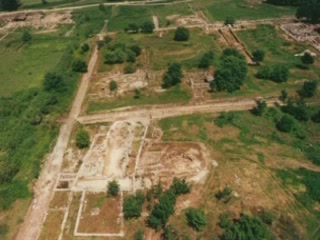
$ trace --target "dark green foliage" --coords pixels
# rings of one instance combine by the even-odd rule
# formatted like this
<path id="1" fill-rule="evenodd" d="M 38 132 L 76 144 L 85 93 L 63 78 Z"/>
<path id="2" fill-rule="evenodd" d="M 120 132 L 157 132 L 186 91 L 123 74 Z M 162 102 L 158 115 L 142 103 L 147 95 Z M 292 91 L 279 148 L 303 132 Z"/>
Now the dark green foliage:
<path id="1" fill-rule="evenodd" d="M 125 44 L 121 43 L 116 43 L 112 45 L 108 45 L 107 49 L 104 56 L 105 60 L 105 63 L 110 64 L 117 64 L 125 62 L 125 61 L 133 63 L 136 61 L 136 57 L 140 55 L 141 53 L 141 48 L 137 45 L 126 46 Z"/>
<path id="2" fill-rule="evenodd" d="M 218 200 L 221 200 L 222 199 L 230 196 L 232 192 L 233 191 L 231 187 L 228 186 L 223 189 L 223 190 L 216 193 L 215 196 Z"/>
<path id="3" fill-rule="evenodd" d="M 251 112 L 255 115 L 260 116 L 263 114 L 267 107 L 267 103 L 265 101 L 261 100 L 257 100 L 257 102 L 256 100 L 257 106 L 253 108 Z"/>
<path id="4" fill-rule="evenodd" d="M 152 33 L 155 27 L 153 23 L 154 22 L 148 21 L 144 22 L 140 27 L 141 27 L 141 32 L 144 33 Z"/>
<path id="5" fill-rule="evenodd" d="M 222 112 L 219 117 L 217 117 L 214 121 L 217 126 L 222 127 L 228 124 L 232 124 L 232 123 L 234 119 L 234 113 L 232 112 Z"/>
<path id="6" fill-rule="evenodd" d="M 301 58 L 302 63 L 305 64 L 309 65 L 314 63 L 314 59 L 311 55 L 310 53 L 306 52 Z"/>
<path id="7" fill-rule="evenodd" d="M 263 209 L 259 214 L 259 216 L 263 222 L 269 225 L 272 225 L 274 217 L 273 213 L 267 210 Z"/>
<path id="8" fill-rule="evenodd" d="M 111 82 L 110 80 L 109 87 L 110 92 L 111 91 L 115 91 L 118 87 L 118 85 L 116 81 L 112 80 Z"/>
<path id="9" fill-rule="evenodd" d="M 87 43 L 85 43 L 81 45 L 81 51 L 85 53 L 86 52 L 90 49 L 89 44 Z"/>
<path id="10" fill-rule="evenodd" d="M 283 102 L 285 102 L 288 96 L 288 94 L 286 90 L 282 90 L 281 93 L 280 97 L 278 98 Z"/>
<path id="11" fill-rule="evenodd" d="M 133 64 L 129 63 L 125 65 L 124 69 L 124 73 L 126 74 L 130 74 L 135 72 L 136 70 L 136 66 Z"/>
<path id="12" fill-rule="evenodd" d="M 186 213 L 187 223 L 188 221 L 189 226 L 190 226 L 196 230 L 199 231 L 201 230 L 206 226 L 207 222 L 204 212 L 202 210 L 193 208 L 189 208 Z"/>
<path id="13" fill-rule="evenodd" d="M 310 113 L 308 108 L 304 102 L 302 100 L 295 102 L 290 99 L 289 99 L 286 105 L 281 108 L 283 112 L 287 113 L 294 117 L 296 119 L 300 121 L 308 121 L 310 116 Z"/>
<path id="14" fill-rule="evenodd" d="M 301 97 L 308 98 L 313 97 L 315 95 L 317 88 L 317 81 L 313 80 L 314 81 L 308 81 L 304 82 L 303 87 L 299 92 L 299 94 Z"/>
<path id="15" fill-rule="evenodd" d="M 225 218 L 226 218 L 226 214 L 223 218 L 220 218 L 220 222 L 219 225 L 223 228 L 224 232 L 223 235 L 223 239 L 228 240 L 236 240 L 240 239 L 251 240 L 260 240 L 269 239 L 270 235 L 270 234 L 267 228 L 263 223 L 260 218 L 256 217 L 250 217 L 244 214 L 242 214 L 240 218 L 236 220 L 228 222 Z"/>
<path id="16" fill-rule="evenodd" d="M 232 226 L 232 223 L 227 213 L 224 213 L 220 215 L 219 218 L 219 226 L 224 229 L 228 228 Z"/>
<path id="17" fill-rule="evenodd" d="M 112 37 L 107 35 L 107 36 L 104 37 L 104 43 L 107 44 L 111 43 L 113 39 Z"/>
<path id="18" fill-rule="evenodd" d="M 307 147 L 305 153 L 306 151 L 307 158 L 313 162 L 315 164 L 320 166 L 320 142 L 318 141 L 319 142 L 315 142 L 311 145 Z"/>
<path id="19" fill-rule="evenodd" d="M 292 131 L 295 125 L 295 121 L 294 120 L 291 116 L 286 114 L 286 115 L 283 116 L 276 124 L 277 129 L 280 131 L 284 132 L 288 132 Z"/>
<path id="20" fill-rule="evenodd" d="M 135 195 L 126 197 L 124 200 L 123 207 L 124 218 L 126 219 L 135 218 L 139 218 L 141 215 L 142 210 L 142 206 L 145 200 L 145 198 L 143 192 L 139 192 Z"/>
<path id="21" fill-rule="evenodd" d="M 124 29 L 126 33 L 127 32 L 134 33 L 138 33 L 139 31 L 139 26 L 137 24 L 133 23 L 129 23 L 128 25 L 129 26 Z"/>
<path id="22" fill-rule="evenodd" d="M 30 197 L 31 195 L 28 188 L 27 183 L 26 181 L 18 180 L 14 180 L 9 183 L 4 184 L 0 186 L 0 208 L 1 210 L 5 209 L 9 209 L 11 205 L 16 199 Z"/>
<path id="23" fill-rule="evenodd" d="M 5 239 L 5 237 L 7 234 L 9 230 L 9 229 L 8 225 L 4 224 L 0 224 L 0 237 L 3 239 Z"/>
<path id="24" fill-rule="evenodd" d="M 61 75 L 58 74 L 54 72 L 48 72 L 44 77 L 44 84 L 43 82 L 44 90 L 47 91 L 51 91 L 62 92 L 64 91 L 66 86 L 64 81 Z"/>
<path id="25" fill-rule="evenodd" d="M 107 191 L 108 195 L 110 195 L 114 197 L 117 196 L 120 190 L 120 187 L 117 181 L 114 180 L 108 183 L 108 187 Z"/>
<path id="26" fill-rule="evenodd" d="M 9 159 L 7 155 L 0 155 L 0 184 L 7 183 L 5 182 L 10 182 L 19 170 L 19 169 L 16 163 Z"/>
<path id="27" fill-rule="evenodd" d="M 19 0 L 0 0 L 0 10 L 9 11 L 13 11 L 18 9 L 21 4 Z"/>
<path id="28" fill-rule="evenodd" d="M 159 203 L 155 205 L 152 211 L 147 220 L 148 225 L 152 228 L 158 230 L 161 228 L 163 228 L 166 224 L 169 218 L 174 212 L 174 208 L 176 201 L 176 197 L 175 193 L 171 190 L 166 190 L 162 195 L 159 200 Z"/>
<path id="29" fill-rule="evenodd" d="M 135 89 L 134 94 L 135 92 L 134 98 L 136 99 L 140 98 L 142 94 L 140 90 L 139 89 Z"/>
<path id="30" fill-rule="evenodd" d="M 265 56 L 265 52 L 263 50 L 257 49 L 252 52 L 253 60 L 253 61 L 257 62 L 261 62 L 263 61 Z"/>
<path id="31" fill-rule="evenodd" d="M 22 35 L 22 41 L 26 43 L 26 42 L 30 42 L 32 39 L 32 37 L 30 33 L 28 32 L 30 31 L 24 31 Z"/>
<path id="32" fill-rule="evenodd" d="M 90 146 L 90 138 L 89 134 L 86 130 L 82 129 L 81 129 L 77 132 L 76 137 L 76 144 L 78 148 L 83 149 L 81 148 L 86 148 Z"/>
<path id="33" fill-rule="evenodd" d="M 174 63 L 170 64 L 166 73 L 164 74 L 163 79 L 162 87 L 164 88 L 168 88 L 176 85 L 180 83 L 182 78 L 183 78 L 183 74 L 182 72 L 181 65 L 178 63 Z"/>
<path id="34" fill-rule="evenodd" d="M 162 183 L 159 181 L 155 187 L 153 193 L 154 193 L 154 197 L 158 199 L 160 199 L 161 195 L 162 195 L 163 191 Z"/>
<path id="35" fill-rule="evenodd" d="M 257 78 L 264 79 L 268 79 L 279 83 L 287 81 L 289 76 L 289 70 L 286 66 L 282 65 L 277 65 L 272 67 L 266 66 L 260 67 L 256 75 Z"/>
<path id="36" fill-rule="evenodd" d="M 178 230 L 171 225 L 167 225 L 164 229 L 162 235 L 163 240 L 179 240 L 179 235 Z"/>
<path id="37" fill-rule="evenodd" d="M 209 85 L 213 90 L 233 92 L 236 90 L 240 89 L 241 85 L 242 85 L 244 80 L 247 73 L 247 65 L 244 56 L 235 49 L 229 48 L 224 50 L 220 62 L 220 67 L 216 71 L 214 75 L 215 80 L 213 85 Z M 214 87 L 217 89 L 213 89 Z"/>
<path id="38" fill-rule="evenodd" d="M 87 72 L 87 65 L 85 61 L 81 60 L 75 60 L 72 64 L 72 70 L 76 72 L 80 72 L 83 73 Z"/>
<path id="39" fill-rule="evenodd" d="M 311 120 L 316 123 L 320 123 L 320 108 L 317 112 L 312 115 Z"/>
<path id="40" fill-rule="evenodd" d="M 122 49 L 118 48 L 113 51 L 109 50 L 105 52 L 104 59 L 105 57 L 105 63 L 109 64 L 113 64 L 122 63 L 126 61 L 126 54 Z"/>
<path id="41" fill-rule="evenodd" d="M 320 21 L 320 10 L 319 12 L 320 6 L 320 2 L 318 1 L 307 1 L 307 2 L 303 4 L 298 8 L 296 13 L 296 17 L 300 19 L 305 19 L 313 23 L 316 23 Z"/>
<path id="42" fill-rule="evenodd" d="M 178 27 L 175 32 L 174 36 L 174 40 L 177 41 L 188 41 L 189 39 L 190 34 L 188 29 L 184 27 Z"/>
<path id="43" fill-rule="evenodd" d="M 132 45 L 128 47 L 130 48 L 129 49 L 135 53 L 137 57 L 141 55 L 142 50 L 140 46 L 136 45 Z"/>
<path id="44" fill-rule="evenodd" d="M 234 25 L 235 23 L 235 19 L 233 17 L 227 16 L 224 22 L 225 25 Z"/>
<path id="45" fill-rule="evenodd" d="M 100 11 L 105 12 L 106 10 L 106 9 L 103 3 L 100 3 L 98 7 Z"/>
<path id="46" fill-rule="evenodd" d="M 134 240 L 143 240 L 144 238 L 144 231 L 141 229 L 140 229 L 135 233 L 134 238 Z"/>
<path id="47" fill-rule="evenodd" d="M 202 56 L 199 61 L 198 68 L 200 68 L 207 69 L 212 63 L 214 58 L 214 54 L 213 51 L 209 51 L 205 53 Z"/>
<path id="48" fill-rule="evenodd" d="M 135 52 L 134 52 L 129 49 L 126 51 L 127 55 L 127 62 L 134 63 L 136 60 L 136 56 Z"/>
<path id="49" fill-rule="evenodd" d="M 181 180 L 175 177 L 174 176 L 173 182 L 170 188 L 171 189 L 172 189 L 177 196 L 180 195 L 189 193 L 191 190 L 191 185 L 188 184 L 185 180 L 186 179 L 183 179 Z"/>

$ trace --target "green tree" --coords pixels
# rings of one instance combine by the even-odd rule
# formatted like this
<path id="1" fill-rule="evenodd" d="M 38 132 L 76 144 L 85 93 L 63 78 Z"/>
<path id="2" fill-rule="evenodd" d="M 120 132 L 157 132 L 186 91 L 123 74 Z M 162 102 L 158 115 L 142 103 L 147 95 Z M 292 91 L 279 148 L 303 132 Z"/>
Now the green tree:
<path id="1" fill-rule="evenodd" d="M 204 53 L 200 59 L 198 66 L 198 68 L 201 68 L 206 69 L 212 64 L 214 57 L 214 53 L 211 51 L 207 51 L 209 52 Z"/>
<path id="2" fill-rule="evenodd" d="M 312 115 L 311 120 L 316 123 L 320 123 L 320 108 L 317 112 Z"/>
<path id="3" fill-rule="evenodd" d="M 136 66 L 133 64 L 131 63 L 129 63 L 125 65 L 124 69 L 124 73 L 126 74 L 130 74 L 135 72 L 136 70 Z"/>
<path id="4" fill-rule="evenodd" d="M 144 231 L 141 229 L 139 229 L 134 235 L 134 240 L 143 240 L 144 238 Z"/>
<path id="5" fill-rule="evenodd" d="M 123 208 L 124 218 L 126 219 L 135 218 L 139 218 L 141 215 L 142 210 L 142 206 L 145 200 L 145 198 L 143 192 L 139 192 L 135 195 L 126 197 L 124 200 L 123 204 Z"/>
<path id="6" fill-rule="evenodd" d="M 129 49 L 127 49 L 127 62 L 134 63 L 136 60 L 136 53 L 132 51 Z"/>
<path id="7" fill-rule="evenodd" d="M 66 86 L 64 81 L 63 80 L 62 76 L 54 72 L 49 72 L 45 74 L 44 79 L 43 85 L 45 91 L 51 91 L 62 92 L 64 91 Z"/>
<path id="8" fill-rule="evenodd" d="M 76 72 L 80 72 L 82 73 L 87 72 L 87 65 L 85 61 L 78 59 L 79 60 L 75 60 L 72 64 L 72 70 Z"/>
<path id="9" fill-rule="evenodd" d="M 90 138 L 89 134 L 86 130 L 82 129 L 81 129 L 77 132 L 76 137 L 76 146 L 81 149 L 86 148 L 90 146 Z"/>
<path id="10" fill-rule="evenodd" d="M 178 230 L 171 225 L 167 225 L 164 229 L 162 235 L 163 240 L 179 240 L 179 235 Z"/>
<path id="11" fill-rule="evenodd" d="M 81 45 L 81 50 L 83 53 L 87 52 L 90 48 L 88 43 L 85 43 Z"/>
<path id="12" fill-rule="evenodd" d="M 120 48 L 116 48 L 115 50 L 108 50 L 106 51 L 104 57 L 105 59 L 105 63 L 110 64 L 114 64 L 121 63 L 125 62 L 126 58 L 127 57 L 125 52 Z"/>
<path id="13" fill-rule="evenodd" d="M 191 189 L 191 185 L 188 184 L 185 179 L 183 179 L 181 180 L 175 177 L 174 177 L 172 185 L 170 187 L 175 193 L 177 196 L 180 195 L 190 193 Z"/>
<path id="14" fill-rule="evenodd" d="M 227 25 L 232 25 L 232 27 L 235 23 L 235 19 L 233 17 L 227 16 L 225 19 L 224 24 Z"/>
<path id="15" fill-rule="evenodd" d="M 28 32 L 30 31 L 24 31 L 22 35 L 22 41 L 26 43 L 26 42 L 30 42 L 32 39 L 32 37 L 30 33 Z"/>
<path id="16" fill-rule="evenodd" d="M 178 27 L 175 32 L 174 36 L 174 40 L 177 41 L 188 41 L 189 39 L 190 34 L 188 29 L 184 27 Z"/>
<path id="17" fill-rule="evenodd" d="M 306 52 L 301 58 L 302 63 L 308 65 L 310 65 L 314 63 L 314 59 L 311 55 L 310 53 Z"/>
<path id="18" fill-rule="evenodd" d="M 186 215 L 187 221 L 189 225 L 190 226 L 196 230 L 199 231 L 201 230 L 206 226 L 207 222 L 204 212 L 199 209 L 191 208 L 189 208 L 186 213 Z"/>
<path id="19" fill-rule="evenodd" d="M 218 200 L 221 200 L 222 199 L 230 196 L 232 192 L 233 191 L 231 187 L 227 186 L 221 191 L 221 190 L 216 193 L 215 196 Z"/>
<path id="20" fill-rule="evenodd" d="M 109 90 L 113 92 L 114 91 L 118 88 L 118 85 L 116 81 L 113 80 L 109 82 Z"/>
<path id="21" fill-rule="evenodd" d="M 265 56 L 265 52 L 264 51 L 260 49 L 257 49 L 252 52 L 253 60 L 253 61 L 258 63 L 263 61 Z"/>
<path id="22" fill-rule="evenodd" d="M 317 81 L 313 80 L 308 81 L 304 82 L 302 89 L 299 91 L 299 95 L 302 97 L 307 98 L 313 97 L 315 95 L 317 88 Z"/>
<path id="23" fill-rule="evenodd" d="M 18 9 L 21 4 L 19 0 L 0 0 L 0 10 L 9 11 L 13 11 Z"/>
<path id="24" fill-rule="evenodd" d="M 286 90 L 282 90 L 281 93 L 280 97 L 278 98 L 283 102 L 285 102 L 288 96 L 288 94 Z"/>
<path id="25" fill-rule="evenodd" d="M 274 65 L 272 72 L 270 76 L 270 79 L 274 81 L 279 83 L 282 82 L 286 82 L 288 80 L 289 74 L 289 70 L 286 66 L 282 65 L 276 65 L 275 67 Z"/>
<path id="26" fill-rule="evenodd" d="M 127 32 L 134 33 L 138 33 L 139 31 L 139 26 L 137 24 L 133 23 L 129 23 L 128 25 L 129 26 L 124 29 L 126 33 Z"/>
<path id="27" fill-rule="evenodd" d="M 141 26 L 141 32 L 144 33 L 152 33 L 155 27 L 153 23 L 154 22 L 148 21 L 144 22 Z"/>
<path id="28" fill-rule="evenodd" d="M 172 86 L 174 86 L 180 83 L 182 78 L 183 78 L 183 74 L 182 72 L 181 65 L 178 63 L 173 63 L 171 64 L 170 64 L 166 73 L 164 74 L 163 79 L 162 87 L 164 88 L 168 88 Z"/>
<path id="29" fill-rule="evenodd" d="M 276 124 L 277 129 L 280 131 L 284 132 L 288 132 L 292 131 L 295 125 L 295 122 L 293 118 L 289 115 L 284 115 Z"/>
<path id="30" fill-rule="evenodd" d="M 300 6 L 299 6 L 296 12 L 296 17 L 299 19 L 305 19 L 313 23 L 316 23 L 320 21 L 320 10 L 319 12 L 320 6 L 320 2 L 318 1 L 308 1 Z"/>
<path id="31" fill-rule="evenodd" d="M 108 188 L 107 192 L 109 196 L 110 195 L 114 197 L 117 196 L 120 190 L 120 187 L 117 181 L 114 180 L 108 183 Z"/>
<path id="32" fill-rule="evenodd" d="M 136 45 L 132 45 L 128 47 L 130 48 L 129 49 L 135 53 L 137 57 L 141 55 L 142 50 L 140 46 Z"/>
<path id="33" fill-rule="evenodd" d="M 261 116 L 264 112 L 267 107 L 267 103 L 265 101 L 261 100 L 257 100 L 256 103 L 257 103 L 256 107 L 253 108 L 252 111 L 253 114 L 259 116 Z"/>

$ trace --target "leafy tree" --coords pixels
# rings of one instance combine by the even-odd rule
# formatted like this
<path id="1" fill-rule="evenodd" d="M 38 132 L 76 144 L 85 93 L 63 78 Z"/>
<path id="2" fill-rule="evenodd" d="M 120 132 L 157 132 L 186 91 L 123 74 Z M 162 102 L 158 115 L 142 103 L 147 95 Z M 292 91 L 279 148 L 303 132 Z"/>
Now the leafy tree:
<path id="1" fill-rule="evenodd" d="M 124 199 L 123 207 L 124 217 L 125 219 L 136 218 L 140 217 L 141 215 L 142 210 L 142 206 L 145 200 L 144 194 L 142 192 L 138 192 L 137 194 L 133 196 L 129 196 Z"/>
<path id="2" fill-rule="evenodd" d="M 288 96 L 288 94 L 286 90 L 282 90 L 281 93 L 280 97 L 278 98 L 283 102 L 285 102 Z"/>
<path id="3" fill-rule="evenodd" d="M 292 131 L 295 125 L 295 122 L 293 118 L 289 115 L 284 115 L 276 124 L 277 129 L 280 131 L 284 132 L 288 132 Z"/>
<path id="4" fill-rule="evenodd" d="M 113 39 L 112 37 L 107 35 L 107 36 L 104 37 L 104 43 L 107 44 L 111 43 Z"/>
<path id="5" fill-rule="evenodd" d="M 135 72 L 136 70 L 136 66 L 133 64 L 129 63 L 125 65 L 124 69 L 124 73 L 126 74 L 130 74 Z"/>
<path id="6" fill-rule="evenodd" d="M 117 196 L 120 190 L 120 187 L 117 181 L 114 180 L 108 183 L 108 188 L 107 193 L 112 196 L 114 197 Z"/>
<path id="7" fill-rule="evenodd" d="M 232 27 L 235 23 L 235 19 L 233 17 L 227 16 L 225 19 L 224 24 L 227 25 L 232 25 Z"/>
<path id="8" fill-rule="evenodd" d="M 81 60 L 75 60 L 72 64 L 72 70 L 76 72 L 80 72 L 82 73 L 87 72 L 87 65 L 85 61 Z"/>
<path id="9" fill-rule="evenodd" d="M 301 58 L 302 63 L 308 65 L 310 65 L 314 63 L 314 59 L 311 55 L 310 53 L 306 52 Z"/>
<path id="10" fill-rule="evenodd" d="M 26 42 L 30 42 L 32 39 L 32 37 L 30 33 L 28 32 L 30 31 L 24 31 L 22 35 L 22 41 L 26 43 Z"/>
<path id="11" fill-rule="evenodd" d="M 176 195 L 180 195 L 189 193 L 191 190 L 191 185 L 188 184 L 185 179 L 183 179 L 181 180 L 175 177 L 174 176 L 173 182 L 170 188 L 171 189 L 175 192 Z"/>
<path id="12" fill-rule="evenodd" d="M 189 208 L 186 213 L 187 223 L 188 221 L 189 226 L 190 226 L 196 230 L 199 231 L 205 226 L 206 226 L 207 222 L 204 212 L 199 209 L 191 208 Z"/>
<path id="13" fill-rule="evenodd" d="M 81 51 L 83 52 L 87 52 L 90 48 L 88 43 L 85 43 L 81 45 Z"/>
<path id="14" fill-rule="evenodd" d="M 264 51 L 260 49 L 257 49 L 252 52 L 253 60 L 254 62 L 258 62 L 258 63 L 263 61 L 265 56 L 265 52 Z"/>
<path id="15" fill-rule="evenodd" d="M 128 47 L 130 48 L 129 49 L 135 53 L 137 57 L 141 55 L 142 50 L 140 46 L 136 45 L 132 45 Z"/>
<path id="16" fill-rule="evenodd" d="M 134 235 L 134 240 L 143 240 L 144 238 L 144 231 L 141 229 L 139 229 Z"/>
<path id="17" fill-rule="evenodd" d="M 65 86 L 66 87 L 64 82 L 62 76 L 54 72 L 48 72 L 44 77 L 44 83 L 43 81 L 44 90 L 47 91 L 51 91 L 62 92 L 65 90 Z"/>
<path id="18" fill-rule="evenodd" d="M 76 135 L 76 146 L 81 149 L 84 148 L 89 147 L 90 145 L 90 138 L 89 134 L 86 130 L 82 129 L 78 131 Z"/>
<path id="19" fill-rule="evenodd" d="M 21 4 L 19 0 L 0 0 L 0 10 L 9 11 L 13 11 L 18 9 Z"/>
<path id="20" fill-rule="evenodd" d="M 163 78 L 163 82 L 162 87 L 164 88 L 168 88 L 172 86 L 174 86 L 180 83 L 182 78 L 183 78 L 182 70 L 181 69 L 181 65 L 178 63 L 174 63 L 170 64 L 167 71 L 164 75 Z"/>
<path id="21" fill-rule="evenodd" d="M 222 127 L 228 124 L 232 124 L 235 117 L 234 113 L 232 112 L 222 112 L 219 117 L 218 117 L 214 120 L 215 124 L 219 127 Z"/>
<path id="22" fill-rule="evenodd" d="M 128 25 L 129 26 L 124 29 L 126 33 L 127 32 L 134 33 L 138 33 L 139 31 L 139 26 L 137 24 L 133 23 L 129 23 Z"/>
<path id="23" fill-rule="evenodd" d="M 320 123 L 320 108 L 316 113 L 312 115 L 311 119 L 313 122 Z"/>
<path id="24" fill-rule="evenodd" d="M 118 88 L 118 85 L 116 81 L 112 80 L 111 82 L 110 80 L 109 86 L 109 90 L 113 92 L 114 91 Z"/>
<path id="25" fill-rule="evenodd" d="M 155 27 L 153 22 L 149 21 L 144 22 L 141 26 L 141 32 L 144 33 L 152 33 Z"/>
<path id="26" fill-rule="evenodd" d="M 106 9 L 103 3 L 100 3 L 98 7 L 100 11 L 105 12 L 106 10 Z"/>
<path id="27" fill-rule="evenodd" d="M 108 50 L 106 51 L 104 56 L 105 60 L 105 63 L 110 64 L 114 64 L 121 63 L 125 62 L 126 58 L 126 54 L 121 48 L 117 48 L 114 50 Z"/>
<path id="28" fill-rule="evenodd" d="M 174 36 L 174 40 L 177 41 L 188 41 L 189 39 L 190 34 L 188 29 L 184 27 L 178 27 L 175 32 Z"/>
<path id="29" fill-rule="evenodd" d="M 211 51 L 207 51 L 209 52 L 204 53 L 200 59 L 198 66 L 198 68 L 201 68 L 206 69 L 211 65 L 214 58 L 214 53 Z"/>
<path id="30" fill-rule="evenodd" d="M 307 1 L 298 8 L 296 12 L 296 17 L 299 19 L 305 19 L 310 22 L 315 23 L 320 21 L 320 10 L 319 12 L 320 6 L 320 2 L 318 1 Z"/>
<path id="31" fill-rule="evenodd" d="M 266 66 L 260 67 L 256 75 L 257 78 L 265 79 L 269 79 L 276 82 L 280 83 L 281 82 L 286 82 L 289 76 L 289 70 L 286 66 L 282 65 L 277 65 L 272 67 Z"/>
<path id="32" fill-rule="evenodd" d="M 295 118 L 300 121 L 308 121 L 309 119 L 309 110 L 303 100 L 297 101 L 299 102 L 295 102 L 290 99 L 289 99 L 286 105 L 281 108 L 283 112 L 287 113 L 294 117 Z"/>
<path id="33" fill-rule="evenodd" d="M 134 98 L 137 99 L 141 97 L 141 91 L 139 89 L 135 89 L 134 93 L 135 92 Z"/>
<path id="34" fill-rule="evenodd" d="M 317 81 L 313 81 L 315 80 L 311 81 L 308 81 L 304 82 L 303 87 L 299 92 L 299 95 L 302 97 L 306 98 L 313 97 L 315 95 L 317 88 Z"/>
<path id="35" fill-rule="evenodd" d="M 231 187 L 228 186 L 223 189 L 223 190 L 216 193 L 215 196 L 218 200 L 220 200 L 226 197 L 229 197 L 231 195 L 232 191 L 233 191 Z"/>
<path id="36" fill-rule="evenodd" d="M 136 60 L 136 53 L 132 51 L 129 49 L 127 51 L 127 62 L 129 62 L 134 63 Z"/>
<path id="37" fill-rule="evenodd" d="M 265 101 L 261 100 L 257 100 L 257 102 L 256 100 L 257 106 L 252 109 L 252 112 L 254 115 L 261 116 L 264 112 L 267 107 L 267 103 Z"/>
<path id="38" fill-rule="evenodd" d="M 164 228 L 164 232 L 163 230 L 162 236 L 163 240 L 179 240 L 179 235 L 178 230 L 171 225 L 168 225 Z"/>

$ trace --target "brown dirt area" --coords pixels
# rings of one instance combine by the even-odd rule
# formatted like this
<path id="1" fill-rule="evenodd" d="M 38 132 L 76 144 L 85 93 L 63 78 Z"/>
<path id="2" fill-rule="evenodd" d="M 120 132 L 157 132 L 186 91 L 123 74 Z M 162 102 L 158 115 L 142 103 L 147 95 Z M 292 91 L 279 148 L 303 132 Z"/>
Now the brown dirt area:
<path id="1" fill-rule="evenodd" d="M 63 208 L 67 207 L 68 200 L 69 194 L 69 192 L 65 191 L 56 191 L 54 194 L 54 196 L 50 203 L 50 208 L 54 209 L 57 208 Z"/>
<path id="2" fill-rule="evenodd" d="M 60 227 L 62 223 L 63 219 L 64 213 L 63 211 L 49 211 L 49 214 L 48 214 L 40 236 L 40 240 L 49 240 L 58 239 L 58 238 L 60 234 Z"/>

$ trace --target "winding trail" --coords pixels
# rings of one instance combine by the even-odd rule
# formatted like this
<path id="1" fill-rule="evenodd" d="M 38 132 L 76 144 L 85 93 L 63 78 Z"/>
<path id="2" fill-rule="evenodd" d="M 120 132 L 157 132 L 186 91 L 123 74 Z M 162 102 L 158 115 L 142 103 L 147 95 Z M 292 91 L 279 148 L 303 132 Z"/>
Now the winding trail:
<path id="1" fill-rule="evenodd" d="M 94 49 L 88 65 L 88 72 L 83 75 L 68 118 L 62 126 L 61 126 L 59 135 L 53 151 L 48 158 L 41 172 L 41 174 L 34 188 L 34 197 L 26 215 L 23 223 L 20 228 L 16 238 L 16 240 L 35 240 L 39 238 L 42 226 L 45 220 L 49 206 L 49 204 L 53 194 L 53 190 L 62 165 L 64 153 L 67 147 L 70 136 L 75 123 L 76 123 L 76 119 L 80 113 L 82 104 L 89 85 L 90 80 L 94 72 L 95 66 L 98 59 L 98 50 L 96 46 Z"/>

